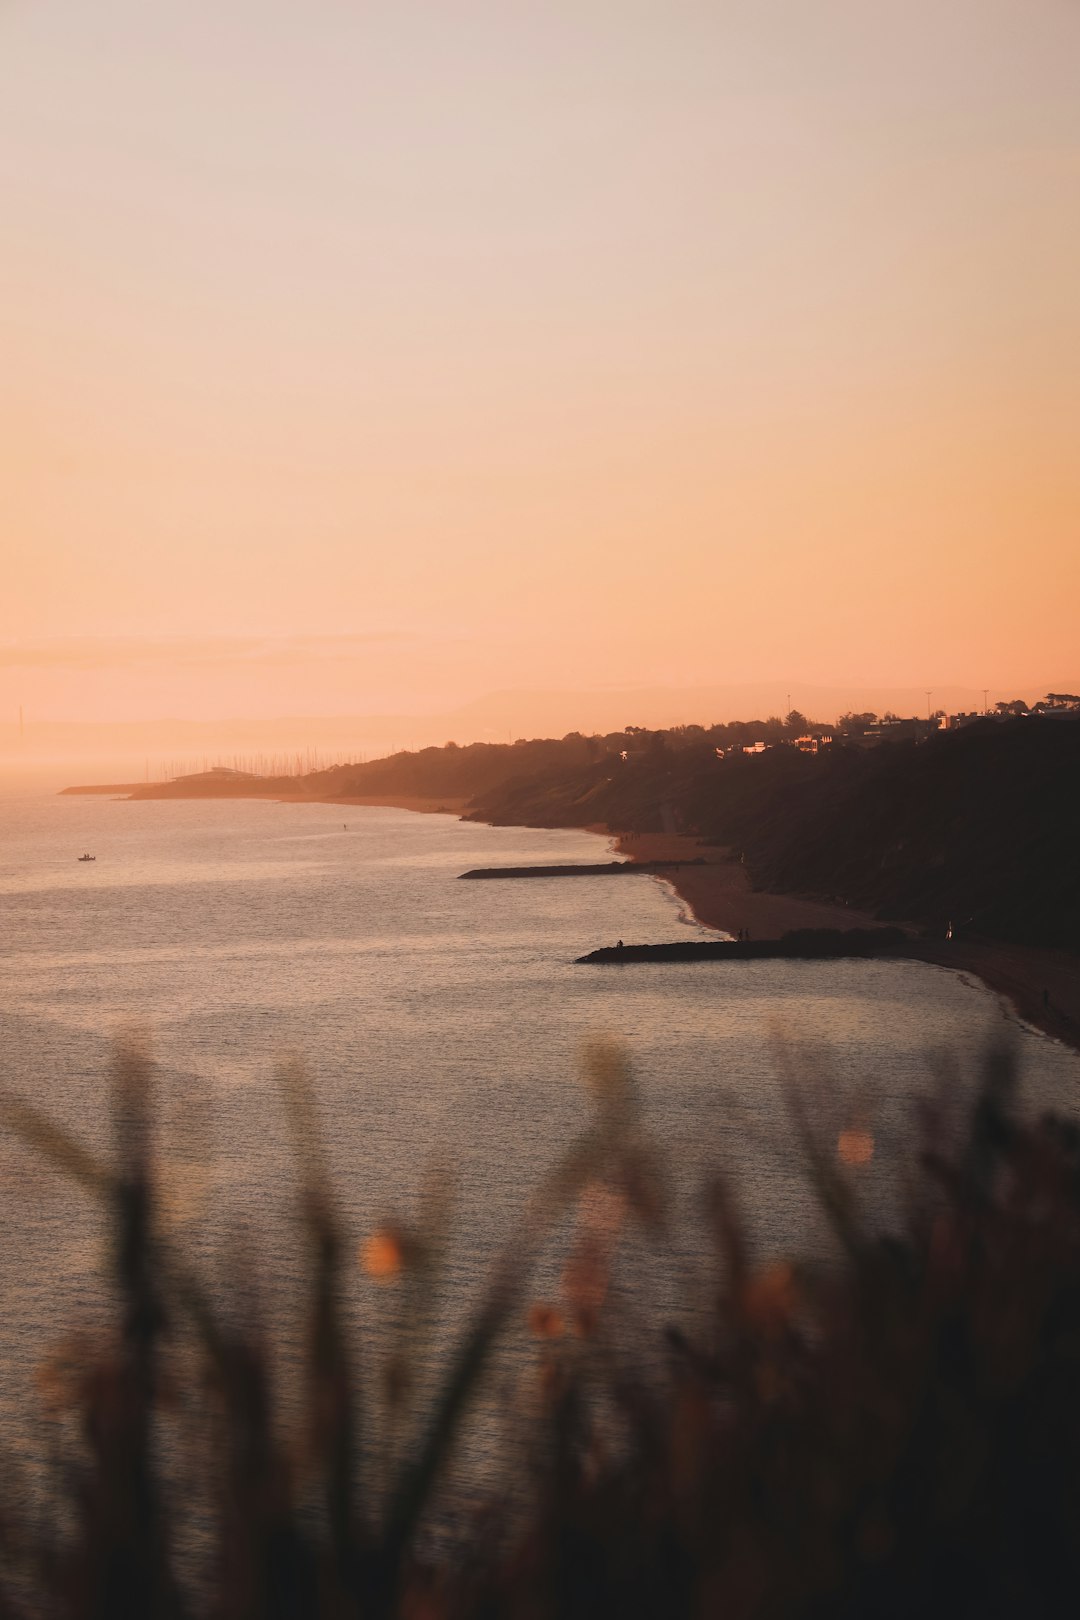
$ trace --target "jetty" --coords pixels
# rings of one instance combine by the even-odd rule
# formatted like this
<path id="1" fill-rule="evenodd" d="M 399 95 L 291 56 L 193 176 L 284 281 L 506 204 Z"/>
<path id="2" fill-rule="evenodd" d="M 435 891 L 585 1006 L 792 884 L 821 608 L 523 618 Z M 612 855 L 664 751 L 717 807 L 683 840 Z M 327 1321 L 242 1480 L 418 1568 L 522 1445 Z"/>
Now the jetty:
<path id="1" fill-rule="evenodd" d="M 909 952 L 912 944 L 908 936 L 901 928 L 884 927 L 872 929 L 833 930 L 796 930 L 775 939 L 749 940 L 690 940 L 667 943 L 620 945 L 599 948 L 576 959 L 577 964 L 604 965 L 626 965 L 645 962 L 729 961 L 734 962 L 780 959 L 823 960 L 846 958 L 865 958 Z"/>
<path id="2" fill-rule="evenodd" d="M 706 865 L 704 858 L 694 859 L 641 862 L 613 860 L 609 862 L 585 864 L 580 863 L 482 868 L 469 870 L 458 875 L 461 879 L 472 880 L 598 876 L 611 876 L 629 874 L 653 874 L 679 867 Z"/>

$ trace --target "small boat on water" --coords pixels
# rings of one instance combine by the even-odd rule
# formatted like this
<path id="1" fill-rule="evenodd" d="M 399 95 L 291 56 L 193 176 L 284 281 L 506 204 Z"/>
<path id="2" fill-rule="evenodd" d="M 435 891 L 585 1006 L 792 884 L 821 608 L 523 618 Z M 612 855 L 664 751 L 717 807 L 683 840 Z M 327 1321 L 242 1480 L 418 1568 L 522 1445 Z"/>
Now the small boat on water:
<path id="1" fill-rule="evenodd" d="M 78 858 L 78 862 L 90 862 L 96 860 L 96 856 L 88 853 L 85 853 Z"/>

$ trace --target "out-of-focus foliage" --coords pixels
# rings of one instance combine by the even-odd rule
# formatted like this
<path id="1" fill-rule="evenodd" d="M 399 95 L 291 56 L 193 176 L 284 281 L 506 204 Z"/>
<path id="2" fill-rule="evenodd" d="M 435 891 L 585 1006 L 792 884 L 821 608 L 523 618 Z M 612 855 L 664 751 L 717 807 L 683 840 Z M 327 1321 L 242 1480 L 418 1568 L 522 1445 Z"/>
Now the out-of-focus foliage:
<path id="1" fill-rule="evenodd" d="M 1075 1612 L 1080 1574 L 1080 1151 L 1076 1131 L 1055 1121 L 1020 1122 L 1008 1052 L 991 1052 L 967 1130 L 953 1134 L 930 1112 L 904 1230 L 885 1240 L 864 1229 L 847 1177 L 874 1152 L 871 1134 L 858 1124 L 824 1141 L 795 1071 L 787 1081 L 792 1118 L 837 1239 L 838 1263 L 822 1273 L 785 1258 L 753 1263 L 727 1185 L 706 1189 L 702 1211 L 716 1256 L 708 1319 L 692 1338 L 651 1321 L 630 1345 L 607 1305 L 609 1270 L 626 1223 L 659 1237 L 670 1219 L 660 1171 L 637 1114 L 632 1077 L 621 1054 L 601 1048 L 589 1059 L 594 1124 L 524 1209 L 480 1310 L 453 1356 L 418 1440 L 379 1484 L 367 1462 L 372 1416 L 361 1408 L 338 1303 L 341 1268 L 357 1258 L 336 1224 L 310 1095 L 300 1072 L 286 1076 L 310 1262 L 304 1401 L 292 1423 L 276 1412 L 270 1362 L 259 1323 L 213 1309 L 190 1263 L 167 1244 L 157 1224 L 148 1063 L 136 1053 L 117 1060 L 115 1165 L 100 1164 L 27 1105 L 5 1100 L 7 1125 L 112 1209 L 116 1316 L 109 1343 L 69 1350 L 43 1369 L 40 1392 L 57 1420 L 76 1426 L 80 1443 L 53 1475 L 55 1497 L 45 1518 L 4 1489 L 0 1513 L 0 1615 L 116 1620 L 204 1615 L 229 1620 L 343 1620 L 347 1617 L 591 1617 L 1028 1616 Z M 522 1472 L 446 1544 L 430 1532 L 437 1485 L 500 1333 L 523 1320 L 534 1335 L 539 1416 L 520 1415 Z M 400 1224 L 363 1239 L 360 1262 L 389 1289 L 410 1285 L 419 1312 L 447 1208 L 445 1184 L 435 1177 L 415 1231 Z M 531 1258 L 562 1216 L 575 1222 L 559 1299 L 534 1299 L 528 1283 Z M 205 1500 L 182 1499 L 168 1455 L 188 1448 L 209 1459 Z M 407 1357 L 386 1384 L 386 1402 L 407 1401 Z M 204 1542 L 197 1558 L 178 1541 L 194 1515 Z"/>

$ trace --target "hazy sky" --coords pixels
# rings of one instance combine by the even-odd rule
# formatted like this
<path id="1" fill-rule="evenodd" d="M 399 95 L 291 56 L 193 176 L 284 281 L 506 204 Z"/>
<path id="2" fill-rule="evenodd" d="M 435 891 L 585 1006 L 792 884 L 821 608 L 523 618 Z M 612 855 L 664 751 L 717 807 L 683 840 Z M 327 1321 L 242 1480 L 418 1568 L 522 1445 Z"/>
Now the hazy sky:
<path id="1" fill-rule="evenodd" d="M 1080 656 L 1080 12 L 1071 0 L 0 0 L 0 470 L 3 492 L 0 708 L 56 716 L 336 712 L 449 705 L 495 687 L 711 682 L 991 685 L 1076 677 Z"/>

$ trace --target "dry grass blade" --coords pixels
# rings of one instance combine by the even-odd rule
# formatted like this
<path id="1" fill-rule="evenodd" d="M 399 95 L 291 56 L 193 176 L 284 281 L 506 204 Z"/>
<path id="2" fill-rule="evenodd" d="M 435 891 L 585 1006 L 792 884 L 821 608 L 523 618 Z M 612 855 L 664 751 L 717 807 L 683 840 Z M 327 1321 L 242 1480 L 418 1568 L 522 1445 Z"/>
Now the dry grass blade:
<path id="1" fill-rule="evenodd" d="M 251 1297 L 234 1288 L 224 1333 L 197 1284 L 155 1237 L 148 1074 L 138 1053 L 118 1064 L 115 1172 L 18 1098 L 0 1097 L 0 1121 L 107 1203 L 113 1219 L 117 1281 L 113 1333 L 72 1351 L 51 1412 L 78 1445 L 78 1467 L 56 1467 L 44 1494 L 49 1522 L 8 1511 L 19 1490 L 12 1472 L 0 1505 L 0 1620 L 178 1620 L 185 1514 L 198 1514 L 209 1544 L 205 1583 L 190 1611 L 220 1620 L 553 1620 L 614 1613 L 628 1620 L 699 1620 L 714 1613 L 764 1620 L 901 1615 L 1001 1617 L 1072 1613 L 1080 1580 L 1080 1134 L 1072 1125 L 1030 1124 L 1013 1107 L 1009 1053 L 988 1057 L 967 1127 L 936 1133 L 937 1161 L 920 1166 L 909 1227 L 875 1237 L 820 1132 L 811 1065 L 783 1054 L 787 1102 L 820 1198 L 844 1240 L 829 1265 L 796 1272 L 784 1258 L 756 1267 L 733 1198 L 718 1187 L 707 1209 L 728 1287 L 711 1291 L 709 1311 L 666 1339 L 674 1353 L 656 1361 L 664 1330 L 646 1291 L 640 1320 L 601 1288 L 626 1211 L 637 1210 L 648 1233 L 660 1236 L 625 1064 L 602 1064 L 593 1120 L 532 1197 L 445 1374 L 425 1433 L 389 1495 L 380 1538 L 355 1508 L 350 1483 L 361 1472 L 336 1287 L 340 1245 L 315 1133 L 314 1099 L 299 1069 L 284 1081 L 301 1166 L 304 1225 L 315 1246 L 309 1310 L 309 1416 L 318 1476 L 297 1463 L 274 1399 L 270 1354 Z M 592 1333 L 544 1328 L 521 1385 L 534 1398 L 509 1410 L 520 1491 L 492 1489 L 480 1516 L 452 1497 L 446 1526 L 434 1490 L 476 1387 L 549 1239 L 574 1201 L 587 1246 L 579 1291 L 601 1319 Z M 183 1428 L 206 1453 L 194 1502 L 171 1488 L 164 1446 Z M 216 1384 L 177 1327 L 182 1308 L 193 1316 L 217 1363 Z M 447 1190 L 438 1181 L 421 1203 L 426 1226 L 442 1220 Z M 403 1269 L 426 1287 L 427 1248 Z"/>
<path id="2" fill-rule="evenodd" d="M 97 1196 L 107 1197 L 115 1194 L 118 1184 L 115 1174 L 99 1162 L 94 1155 L 32 1104 L 8 1092 L 0 1092 L 0 1122 L 28 1146 L 40 1154 L 57 1169 Z"/>
<path id="3" fill-rule="evenodd" d="M 279 1072 L 279 1079 L 300 1173 L 304 1215 L 315 1254 L 315 1277 L 309 1332 L 308 1425 L 312 1454 L 322 1475 L 325 1505 L 330 1532 L 334 1578 L 340 1592 L 355 1597 L 359 1575 L 354 1549 L 359 1529 L 354 1493 L 354 1477 L 358 1448 L 357 1404 L 350 1362 L 340 1316 L 339 1279 L 342 1245 L 333 1213 L 329 1185 L 321 1149 L 314 1095 L 308 1076 L 301 1062 L 293 1061 Z"/>

